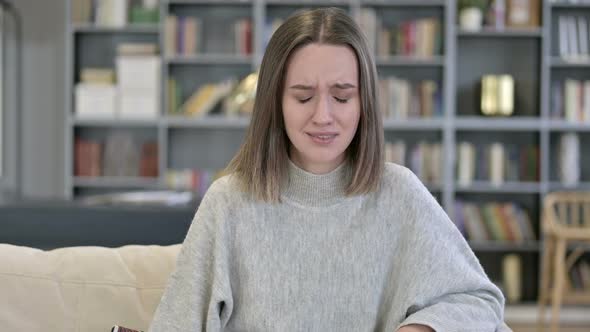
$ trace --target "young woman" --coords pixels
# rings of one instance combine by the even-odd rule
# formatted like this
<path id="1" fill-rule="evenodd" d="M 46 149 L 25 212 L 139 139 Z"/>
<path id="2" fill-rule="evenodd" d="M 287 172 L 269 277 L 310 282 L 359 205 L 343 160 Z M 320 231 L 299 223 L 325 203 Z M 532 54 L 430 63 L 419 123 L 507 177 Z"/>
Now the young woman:
<path id="1" fill-rule="evenodd" d="M 470 248 L 436 201 L 410 170 L 383 161 L 383 130 L 376 95 L 376 69 L 366 41 L 357 25 L 342 10 L 318 9 L 293 15 L 273 34 L 261 64 L 254 111 L 244 144 L 228 167 L 228 174 L 214 183 L 203 199 L 183 245 L 177 265 L 155 315 L 150 332 L 188 331 L 447 331 L 492 332 L 502 326 L 504 299 L 500 291 L 490 282 Z"/>

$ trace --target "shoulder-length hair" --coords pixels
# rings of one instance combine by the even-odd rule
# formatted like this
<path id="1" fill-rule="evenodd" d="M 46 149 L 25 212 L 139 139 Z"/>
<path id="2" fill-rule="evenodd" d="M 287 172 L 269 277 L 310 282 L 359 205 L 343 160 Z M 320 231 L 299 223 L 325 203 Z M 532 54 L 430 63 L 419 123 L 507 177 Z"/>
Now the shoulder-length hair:
<path id="1" fill-rule="evenodd" d="M 311 10 L 301 11 L 288 18 L 275 32 L 269 42 L 260 67 L 253 113 L 244 143 L 225 171 L 236 175 L 244 190 L 252 194 L 255 199 L 271 202 L 280 202 L 280 188 L 288 174 L 288 151 L 290 143 L 285 128 L 282 109 L 282 99 L 287 64 L 290 56 L 295 50 L 312 43 L 348 46 L 355 52 L 358 64 L 360 101 L 360 118 L 356 133 L 346 152 L 348 160 L 352 165 L 350 181 L 345 191 L 348 196 L 367 193 L 377 190 L 384 169 L 383 150 L 383 132 L 381 114 L 377 108 L 377 74 L 374 61 L 366 39 L 358 25 L 343 10 L 335 8 L 322 8 Z"/>

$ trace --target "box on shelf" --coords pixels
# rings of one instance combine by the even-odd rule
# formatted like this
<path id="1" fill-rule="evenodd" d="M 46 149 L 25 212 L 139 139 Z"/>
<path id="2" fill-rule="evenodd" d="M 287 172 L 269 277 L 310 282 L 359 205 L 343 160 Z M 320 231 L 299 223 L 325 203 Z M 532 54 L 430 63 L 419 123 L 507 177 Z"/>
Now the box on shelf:
<path id="1" fill-rule="evenodd" d="M 160 101 L 157 93 L 150 93 L 127 91 L 120 91 L 119 102 L 119 110 L 118 114 L 120 118 L 135 119 L 156 119 L 159 113 Z"/>
<path id="2" fill-rule="evenodd" d="M 116 61 L 116 69 L 118 85 L 120 90 L 147 90 L 151 92 L 158 93 L 160 88 L 160 80 L 161 62 L 159 56 L 137 56 L 117 56 Z"/>
<path id="3" fill-rule="evenodd" d="M 117 104 L 117 89 L 115 85 L 106 84 L 80 83 L 75 86 L 75 113 L 77 117 L 86 118 L 112 118 L 116 116 Z"/>

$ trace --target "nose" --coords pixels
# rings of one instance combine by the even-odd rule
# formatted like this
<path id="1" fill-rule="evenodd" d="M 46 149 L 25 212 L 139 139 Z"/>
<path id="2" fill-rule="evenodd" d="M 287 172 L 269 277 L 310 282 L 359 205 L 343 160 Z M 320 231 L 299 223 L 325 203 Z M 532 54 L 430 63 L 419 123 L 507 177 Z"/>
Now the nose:
<path id="1" fill-rule="evenodd" d="M 332 123 L 333 119 L 331 111 L 331 106 L 330 102 L 329 97 L 320 97 L 315 106 L 314 112 L 312 120 L 316 125 L 328 125 Z"/>

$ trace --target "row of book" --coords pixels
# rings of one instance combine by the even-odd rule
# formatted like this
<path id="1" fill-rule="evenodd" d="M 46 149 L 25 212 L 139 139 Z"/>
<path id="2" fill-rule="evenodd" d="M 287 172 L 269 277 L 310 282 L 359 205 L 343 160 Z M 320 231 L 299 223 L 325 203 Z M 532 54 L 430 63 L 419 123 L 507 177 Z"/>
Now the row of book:
<path id="1" fill-rule="evenodd" d="M 494 185 L 500 185 L 507 181 L 515 181 L 534 182 L 539 181 L 539 150 L 538 146 L 526 146 L 508 145 L 497 142 L 483 145 L 479 145 L 469 142 L 459 142 L 457 149 L 458 153 L 457 174 L 458 185 L 464 187 L 470 186 L 474 180 L 487 181 Z"/>
<path id="2" fill-rule="evenodd" d="M 585 80 L 585 81 L 568 78 L 563 81 L 556 81 L 552 82 L 551 90 L 551 117 L 557 119 L 564 119 L 570 122 L 578 123 L 583 122 L 590 123 L 590 80 Z"/>
<path id="3" fill-rule="evenodd" d="M 411 82 L 407 80 L 395 77 L 391 77 L 379 80 L 379 105 L 384 118 L 402 119 L 413 118 L 421 118 L 442 117 L 442 90 L 437 82 L 430 80 L 425 80 L 418 82 Z"/>
<path id="4" fill-rule="evenodd" d="M 470 241 L 479 242 L 494 241 L 514 243 L 519 243 L 535 241 L 535 232 L 533 228 L 529 214 L 524 208 L 515 203 L 508 203 L 492 202 L 481 204 L 456 200 L 454 209 L 455 215 L 454 222 L 463 235 Z"/>
<path id="5" fill-rule="evenodd" d="M 558 25 L 558 29 L 559 55 L 564 59 L 571 61 L 590 60 L 589 37 L 589 30 L 588 18 L 584 16 L 564 15 L 559 15 L 557 19 Z"/>
<path id="6" fill-rule="evenodd" d="M 158 22 L 159 18 L 159 0 L 72 0 L 72 4 L 71 19 L 73 23 L 84 24 L 93 24 L 97 26 L 114 27 L 122 27 L 128 24 L 154 24 Z"/>
<path id="7" fill-rule="evenodd" d="M 150 43 L 123 43 L 117 46 L 117 56 L 115 60 L 115 69 L 109 68 L 82 68 L 79 74 L 80 79 L 75 88 L 75 113 L 77 117 L 95 119 L 113 118 L 152 119 L 158 116 L 160 104 L 160 85 L 161 61 L 157 54 L 157 45 Z"/>
<path id="8" fill-rule="evenodd" d="M 368 39 L 370 49 L 379 56 L 397 55 L 406 56 L 427 57 L 442 54 L 442 38 L 441 23 L 439 19 L 435 18 L 424 18 L 400 22 L 391 26 L 387 26 L 378 15 L 376 9 L 372 8 L 363 8 L 358 16 L 357 20 Z"/>
<path id="9" fill-rule="evenodd" d="M 192 16 L 180 16 L 170 15 L 166 18 L 165 29 L 165 51 L 168 56 L 188 56 L 205 53 L 220 53 L 227 54 L 248 55 L 252 54 L 253 40 L 253 24 L 251 19 L 247 18 L 240 19 L 230 24 L 222 21 L 208 22 L 208 31 L 221 31 L 225 32 L 222 39 L 217 36 L 203 36 L 203 19 Z M 228 31 L 228 26 L 232 28 L 232 32 Z"/>
<path id="10" fill-rule="evenodd" d="M 170 189 L 178 191 L 179 190 L 184 190 L 194 192 L 198 197 L 202 197 L 213 182 L 213 181 L 219 177 L 221 173 L 220 170 L 207 170 L 185 169 L 183 170 L 169 170 L 166 174 L 166 186 Z"/>
<path id="11" fill-rule="evenodd" d="M 386 142 L 385 147 L 385 161 L 395 163 L 409 168 L 420 178 L 422 182 L 429 184 L 440 184 L 442 180 L 442 167 L 443 163 L 442 146 L 440 142 L 430 142 L 422 141 L 409 147 L 404 140 L 398 140 L 393 142 Z"/>
<path id="12" fill-rule="evenodd" d="M 123 133 L 117 133 L 109 136 L 103 141 L 94 140 L 77 137 L 74 144 L 74 175 L 81 177 L 99 177 L 103 176 L 114 177 L 157 177 L 159 172 L 158 169 L 158 145 L 154 142 L 136 142 L 129 134 Z"/>
<path id="13" fill-rule="evenodd" d="M 562 184 L 567 187 L 575 187 L 579 184 L 581 177 L 581 145 L 579 135 L 576 133 L 565 133 L 560 135 L 558 143 L 557 159 L 558 165 L 558 177 L 561 183 Z"/>
<path id="14" fill-rule="evenodd" d="M 198 88 L 185 100 L 183 99 L 180 84 L 173 78 L 168 78 L 168 91 L 169 115 L 175 115 L 193 117 L 200 117 L 208 115 L 215 109 L 217 105 L 223 102 L 229 95 L 236 86 L 236 79 L 229 79 L 216 83 L 209 83 L 202 85 Z M 222 107 L 221 112 L 225 113 L 226 107 Z"/>
<path id="15" fill-rule="evenodd" d="M 569 277 L 566 283 L 566 287 L 573 290 L 582 291 L 590 291 L 590 263 L 587 259 L 582 259 L 573 266 L 569 272 Z"/>

